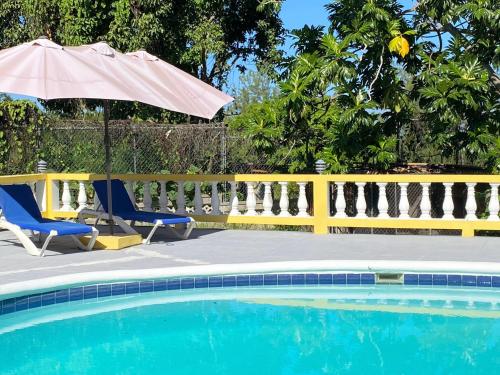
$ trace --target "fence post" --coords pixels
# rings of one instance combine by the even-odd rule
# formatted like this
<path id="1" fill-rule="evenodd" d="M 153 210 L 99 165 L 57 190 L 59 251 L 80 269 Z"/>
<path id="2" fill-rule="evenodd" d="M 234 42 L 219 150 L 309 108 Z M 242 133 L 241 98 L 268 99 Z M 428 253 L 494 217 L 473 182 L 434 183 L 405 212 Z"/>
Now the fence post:
<path id="1" fill-rule="evenodd" d="M 313 198 L 314 220 L 314 234 L 329 234 L 327 221 L 329 214 L 329 209 L 328 182 L 326 177 L 322 175 L 318 175 L 313 177 Z"/>

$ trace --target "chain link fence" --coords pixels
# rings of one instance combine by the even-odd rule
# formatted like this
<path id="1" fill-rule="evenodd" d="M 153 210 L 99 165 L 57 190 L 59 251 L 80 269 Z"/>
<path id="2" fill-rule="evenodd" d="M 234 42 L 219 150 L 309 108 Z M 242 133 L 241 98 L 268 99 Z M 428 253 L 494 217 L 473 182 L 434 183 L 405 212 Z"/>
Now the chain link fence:
<path id="1" fill-rule="evenodd" d="M 110 133 L 112 141 L 113 173 L 151 174 L 160 173 L 182 174 L 187 173 L 231 174 L 236 173 L 249 173 L 257 171 L 274 172 L 273 166 L 268 164 L 265 156 L 259 155 L 253 151 L 250 139 L 233 132 L 223 124 L 187 124 L 177 125 L 142 123 L 138 124 L 127 121 L 115 121 L 110 123 Z M 42 137 L 41 154 L 51 170 L 62 172 L 104 173 L 104 159 L 103 126 L 101 122 L 81 121 L 67 121 L 53 124 L 45 130 Z"/>
<path id="2" fill-rule="evenodd" d="M 231 130 L 221 123 L 171 125 L 167 124 L 135 123 L 128 121 L 111 121 L 110 126 L 112 141 L 113 173 L 153 174 L 166 173 L 174 174 L 197 173 L 211 174 L 272 173 L 278 170 L 265 156 L 256 153 L 249 138 Z M 49 170 L 59 172 L 104 173 L 103 123 L 99 121 L 59 121 L 36 130 L 36 147 L 26 147 L 23 157 L 9 156 L 4 174 L 27 173 L 14 167 L 30 162 L 34 173 L 36 162 L 41 156 L 48 164 Z M 332 232 L 341 233 L 420 234 L 458 234 L 459 231 L 371 228 L 332 228 Z M 379 185 L 367 183 L 362 193 L 366 201 L 366 213 L 369 218 L 378 216 Z M 422 194 L 422 185 L 413 183 L 408 185 L 409 217 L 419 217 Z M 347 216 L 355 216 L 357 203 L 361 195 L 357 185 L 348 182 L 344 188 Z M 452 191 L 455 209 L 454 216 L 461 219 L 465 216 L 466 184 L 455 184 Z M 444 188 L 442 184 L 432 184 L 430 197 L 432 202 L 431 217 L 441 217 L 443 213 L 441 208 L 444 197 Z M 396 184 L 387 184 L 388 215 L 396 218 L 401 197 L 400 187 Z M 485 215 L 490 190 L 488 184 L 477 184 L 476 189 L 477 212 L 479 217 Z M 292 183 L 289 187 L 290 204 L 292 211 L 296 209 L 298 190 Z M 331 215 L 335 214 L 335 204 L 337 192 L 335 184 L 331 184 L 330 199 Z M 278 186 L 273 186 L 274 211 L 279 212 L 280 192 Z M 229 191 L 227 184 L 221 184 L 222 204 L 227 204 Z M 186 197 L 188 202 L 192 201 L 194 194 L 194 185 L 186 184 Z M 175 200 L 176 187 L 168 185 L 171 201 Z M 263 188 L 259 185 L 256 190 L 258 200 L 262 202 Z M 241 200 L 246 198 L 246 186 L 240 185 Z M 307 189 L 308 201 L 312 203 L 311 185 Z M 153 199 L 157 201 L 158 185 L 153 190 Z M 76 200 L 77 186 L 72 186 L 72 191 Z M 138 195 L 143 186 L 139 183 L 136 187 Z M 432 173 L 447 173 L 446 169 Z M 469 173 L 479 173 L 475 169 Z M 210 189 L 204 185 L 202 189 Z"/>

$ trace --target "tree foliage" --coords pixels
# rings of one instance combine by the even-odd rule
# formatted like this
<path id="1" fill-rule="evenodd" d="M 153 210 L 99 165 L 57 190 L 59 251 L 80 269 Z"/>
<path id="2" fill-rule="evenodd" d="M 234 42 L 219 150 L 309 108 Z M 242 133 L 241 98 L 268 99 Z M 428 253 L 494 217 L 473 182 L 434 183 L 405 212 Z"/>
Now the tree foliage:
<path id="1" fill-rule="evenodd" d="M 500 10 L 494 0 L 453 1 L 443 0 L 423 0 L 409 10 L 398 0 L 335 0 L 326 6 L 331 24 L 327 33 L 322 27 L 308 26 L 293 32 L 297 54 L 286 66 L 279 84 L 282 92 L 272 100 L 250 108 L 253 115 L 250 121 L 245 113 L 233 120 L 233 125 L 243 129 L 247 121 L 260 124 L 261 132 L 271 133 L 275 128 L 277 139 L 267 139 L 267 144 L 274 142 L 278 154 L 285 150 L 294 155 L 292 164 L 282 167 L 292 171 L 314 171 L 314 160 L 321 158 L 328 162 L 331 171 L 338 172 L 351 170 L 362 165 L 386 169 L 396 161 L 413 161 L 430 149 L 445 160 L 477 163 L 494 171 L 500 169 L 499 149 L 499 57 Z M 274 6 L 277 2 L 273 1 L 266 6 Z"/>
<path id="2" fill-rule="evenodd" d="M 40 138 L 39 130 L 44 121 L 44 116 L 32 101 L 24 100 L 14 100 L 4 96 L 0 98 L 0 170 L 7 174 L 12 174 L 33 173 L 36 166 L 35 164 L 39 157 L 38 152 L 39 148 L 37 144 Z"/>

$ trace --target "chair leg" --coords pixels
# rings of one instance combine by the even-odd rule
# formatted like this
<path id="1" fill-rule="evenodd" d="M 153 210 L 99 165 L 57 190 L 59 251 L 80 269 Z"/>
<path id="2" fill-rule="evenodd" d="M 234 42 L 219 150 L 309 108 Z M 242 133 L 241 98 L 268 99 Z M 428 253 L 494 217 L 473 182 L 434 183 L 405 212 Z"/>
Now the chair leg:
<path id="1" fill-rule="evenodd" d="M 114 216 L 113 219 L 116 224 L 127 234 L 138 234 L 138 233 L 134 228 L 121 218 L 117 216 Z"/>
<path id="2" fill-rule="evenodd" d="M 95 228 L 93 228 L 92 233 L 93 233 L 91 239 L 88 244 L 86 250 L 92 250 L 94 247 L 96 241 L 99 234 L 99 231 Z"/>
<path id="3" fill-rule="evenodd" d="M 71 236 L 74 241 L 76 245 L 79 249 L 88 251 L 92 250 L 99 234 L 99 231 L 95 228 L 93 226 L 92 231 L 92 235 L 87 245 L 84 245 L 82 241 L 77 237 L 75 236 Z"/>
<path id="4" fill-rule="evenodd" d="M 70 236 L 74 243 L 77 248 L 81 250 L 86 250 L 86 247 L 76 236 L 72 235 Z"/>
<path id="5" fill-rule="evenodd" d="M 149 245 L 151 240 L 151 239 L 156 231 L 162 224 L 161 222 L 156 222 L 154 226 L 151 230 L 146 239 L 143 240 L 143 244 L 145 244 Z"/>
<path id="6" fill-rule="evenodd" d="M 169 226 L 166 226 L 167 229 L 178 238 L 182 240 L 184 240 L 188 239 L 192 231 L 195 227 L 196 225 L 196 221 L 192 219 L 191 218 L 191 222 L 187 224 L 186 229 L 182 232 L 176 229 Z"/>
<path id="7" fill-rule="evenodd" d="M 41 254 L 39 255 L 43 257 L 46 249 L 49 243 L 54 236 L 57 236 L 57 231 L 52 230 L 47 237 L 41 249 Z"/>
<path id="8" fill-rule="evenodd" d="M 187 224 L 186 228 L 183 233 L 173 228 L 169 225 L 163 225 L 160 221 L 155 223 L 154 227 L 151 230 L 148 235 L 146 239 L 143 240 L 143 244 L 145 244 L 149 245 L 151 241 L 151 239 L 156 231 L 160 226 L 163 226 L 172 233 L 176 237 L 182 240 L 185 240 L 189 238 L 189 236 L 194 228 L 195 228 L 196 224 L 195 220 L 191 219 L 191 222 Z"/>
<path id="9" fill-rule="evenodd" d="M 80 223 L 85 224 L 84 215 L 95 217 L 95 221 L 93 226 L 96 227 L 101 219 L 107 219 L 107 213 L 100 211 L 86 209 L 79 212 L 78 219 Z M 113 220 L 115 224 L 119 226 L 125 233 L 130 234 L 138 234 L 138 232 L 133 229 L 132 225 L 127 224 L 123 219 L 118 216 L 113 216 Z"/>
<path id="10" fill-rule="evenodd" d="M 44 256 L 43 251 L 40 250 L 20 228 L 19 226 L 15 225 L 4 220 L 0 220 L 0 228 L 8 230 L 12 232 L 22 244 L 27 252 L 31 255 L 36 256 Z"/>
<path id="11" fill-rule="evenodd" d="M 184 239 L 188 239 L 192 231 L 196 226 L 196 221 L 193 219 L 191 219 L 191 221 L 188 225 L 186 229 L 186 230 L 183 235 Z"/>

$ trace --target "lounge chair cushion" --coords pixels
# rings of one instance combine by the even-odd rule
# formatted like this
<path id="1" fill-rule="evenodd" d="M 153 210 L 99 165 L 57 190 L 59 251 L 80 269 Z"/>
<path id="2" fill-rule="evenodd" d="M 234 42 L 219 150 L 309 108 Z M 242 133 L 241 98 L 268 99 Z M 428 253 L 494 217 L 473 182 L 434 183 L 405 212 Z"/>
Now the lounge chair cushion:
<path id="1" fill-rule="evenodd" d="M 119 216 L 123 212 L 132 212 L 136 211 L 134 205 L 131 201 L 126 190 L 124 185 L 122 181 L 117 179 L 111 180 L 112 196 L 112 207 L 113 213 Z M 99 198 L 99 200 L 105 212 L 108 212 L 107 187 L 107 180 L 100 180 L 98 181 L 94 181 L 92 184 Z"/>
<path id="2" fill-rule="evenodd" d="M 191 221 L 190 217 L 172 214 L 151 212 L 141 211 L 137 211 L 130 199 L 122 181 L 115 179 L 111 180 L 112 190 L 113 214 L 120 217 L 125 220 L 129 220 L 152 223 L 157 223 L 159 219 L 162 224 L 168 225 L 190 223 Z M 93 186 L 105 211 L 108 212 L 107 195 L 107 181 L 103 180 L 93 181 Z"/>
<path id="3" fill-rule="evenodd" d="M 7 221 L 14 223 L 21 221 L 38 221 L 43 220 L 41 213 L 35 200 L 31 188 L 25 184 L 20 185 L 0 185 L 0 207 L 2 210 L 3 215 Z"/>
<path id="4" fill-rule="evenodd" d="M 93 228 L 86 225 L 63 221 L 56 221 L 43 218 L 29 186 L 25 185 L 0 185 L 0 206 L 3 215 L 7 221 L 18 226 L 22 229 L 27 230 L 32 230 L 44 233 L 49 233 L 56 230 L 58 235 L 73 235 L 91 233 Z"/>
<path id="5" fill-rule="evenodd" d="M 14 224 L 18 225 L 21 229 L 37 231 L 43 233 L 49 233 L 53 230 L 57 232 L 57 235 L 63 236 L 66 235 L 77 235 L 84 234 L 92 232 L 92 227 L 82 224 L 70 222 L 52 220 L 44 219 L 40 222 L 15 222 Z"/>

